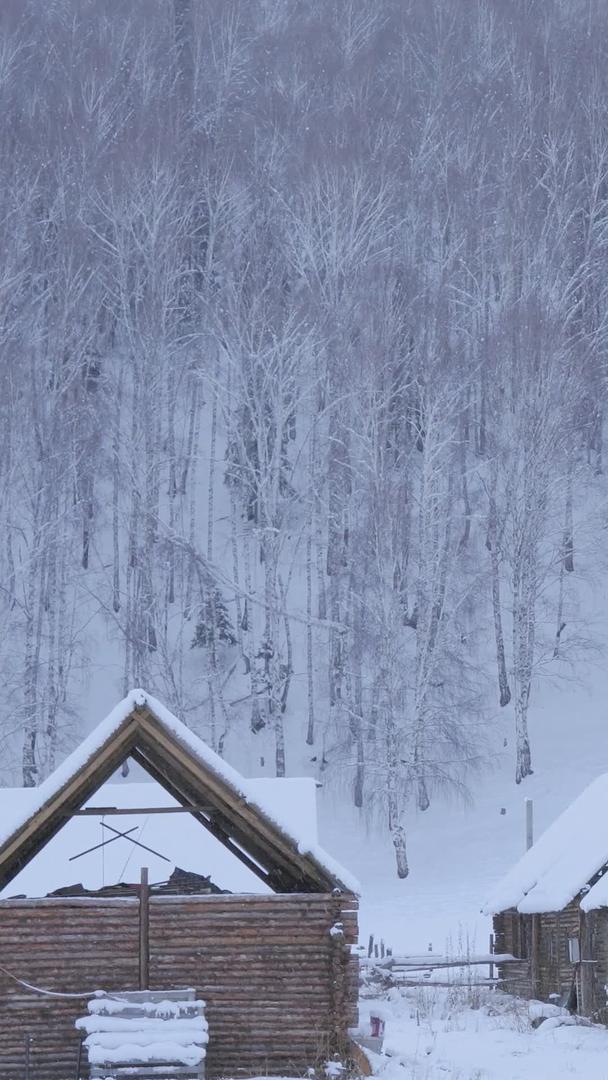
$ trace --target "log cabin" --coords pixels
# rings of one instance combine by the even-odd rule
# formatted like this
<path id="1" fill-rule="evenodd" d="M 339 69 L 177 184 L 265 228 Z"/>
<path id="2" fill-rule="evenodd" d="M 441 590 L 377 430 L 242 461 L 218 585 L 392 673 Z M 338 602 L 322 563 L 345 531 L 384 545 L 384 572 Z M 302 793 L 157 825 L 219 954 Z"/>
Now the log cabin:
<path id="1" fill-rule="evenodd" d="M 608 836 L 603 819 L 608 805 L 608 773 L 596 778 L 555 821 L 494 888 L 482 910 L 493 917 L 495 950 L 499 953 L 513 956 L 517 962 L 497 965 L 501 987 L 508 992 L 527 998 L 561 1004 L 580 1015 L 608 1024 Z"/>
<path id="2" fill-rule="evenodd" d="M 23 1080 L 26 1061 L 32 1075 L 57 1080 L 76 1076 L 80 1045 L 75 1023 L 95 992 L 170 991 L 191 988 L 205 1003 L 209 1034 L 205 1074 L 210 1077 L 300 1073 L 333 1055 L 348 1053 L 348 1030 L 357 1023 L 358 963 L 356 956 L 358 886 L 356 880 L 301 829 L 264 794 L 263 782 L 246 780 L 148 693 L 135 689 L 38 789 L 29 789 L 0 823 L 0 1075 L 3 1080 Z M 158 821 L 171 814 L 172 836 L 180 845 L 179 864 L 159 883 L 112 881 L 55 887 L 66 861 L 56 855 L 60 834 L 92 820 L 104 826 L 103 839 L 92 847 L 115 850 L 132 837 L 146 862 L 176 860 L 174 851 L 159 852 L 157 834 L 126 827 L 135 818 Z M 205 874 L 197 853 L 199 835 L 227 851 L 259 885 L 259 890 L 227 891 Z M 157 784 L 126 785 L 119 799 L 110 779 L 127 759 L 142 767 Z M 48 855 L 40 896 L 22 888 L 29 870 Z M 161 788 L 165 794 L 156 806 L 142 806 L 141 791 Z M 129 805 L 128 787 L 141 789 L 138 804 Z M 88 852 L 75 850 L 69 861 Z"/>

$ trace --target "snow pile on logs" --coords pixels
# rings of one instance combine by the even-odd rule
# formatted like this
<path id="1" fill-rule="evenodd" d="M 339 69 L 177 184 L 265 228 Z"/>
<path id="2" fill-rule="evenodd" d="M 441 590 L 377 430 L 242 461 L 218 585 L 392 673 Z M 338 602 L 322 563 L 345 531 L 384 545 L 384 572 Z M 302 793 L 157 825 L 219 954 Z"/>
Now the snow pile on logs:
<path id="1" fill-rule="evenodd" d="M 154 992 L 149 991 L 106 995 L 94 998 L 88 1004 L 89 1015 L 76 1021 L 76 1027 L 87 1034 L 84 1043 L 88 1053 L 89 1063 L 93 1070 L 111 1067 L 126 1067 L 140 1065 L 179 1065 L 198 1070 L 201 1077 L 208 1039 L 208 1028 L 204 1013 L 205 1003 L 195 999 L 194 990 L 182 991 Z M 94 1071 L 92 1075 L 103 1075 Z"/>

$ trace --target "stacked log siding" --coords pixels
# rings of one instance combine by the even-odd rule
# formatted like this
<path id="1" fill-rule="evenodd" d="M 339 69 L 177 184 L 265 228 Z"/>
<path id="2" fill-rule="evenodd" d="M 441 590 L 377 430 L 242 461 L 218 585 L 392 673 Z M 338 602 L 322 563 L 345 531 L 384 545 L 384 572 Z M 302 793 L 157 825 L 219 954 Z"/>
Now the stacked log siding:
<path id="1" fill-rule="evenodd" d="M 209 1077 L 300 1073 L 346 1043 L 348 1028 L 357 1022 L 357 961 L 349 948 L 357 940 L 357 901 L 351 895 L 303 894 L 154 897 L 150 903 L 150 990 L 192 987 L 206 1001 L 210 1037 L 206 1070 Z M 138 989 L 139 905 L 137 899 L 51 898 L 0 902 L 0 964 L 25 981 L 50 990 L 70 993 Z M 31 1036 L 31 1074 L 49 1080 L 63 1080 L 75 1074 L 79 1040 L 73 1023 L 86 1010 L 86 1000 L 45 998 L 24 989 L 0 971 L 0 1077 L 4 1080 L 23 1080 L 26 1036 Z"/>
<path id="2" fill-rule="evenodd" d="M 569 998 L 579 1013 L 607 1022 L 604 987 L 608 981 L 608 915 L 604 909 L 586 914 L 580 910 L 578 897 L 561 911 L 540 913 L 536 915 L 523 915 L 513 908 L 494 916 L 495 951 L 521 957 L 521 963 L 498 965 L 501 988 L 518 996 L 543 1000 L 566 1002 Z M 569 949 L 570 938 L 579 941 L 583 963 L 573 963 Z M 533 954 L 533 920 L 536 920 L 536 960 Z"/>

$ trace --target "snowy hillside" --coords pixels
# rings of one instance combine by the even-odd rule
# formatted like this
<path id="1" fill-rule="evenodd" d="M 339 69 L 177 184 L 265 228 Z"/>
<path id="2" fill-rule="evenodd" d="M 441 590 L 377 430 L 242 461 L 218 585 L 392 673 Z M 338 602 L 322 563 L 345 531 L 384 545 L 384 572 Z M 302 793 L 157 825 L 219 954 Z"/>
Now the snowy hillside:
<path id="1" fill-rule="evenodd" d="M 131 686 L 144 685 L 242 774 L 260 778 L 309 776 L 320 782 L 322 842 L 364 881 L 363 928 L 401 947 L 473 936 L 484 948 L 489 926 L 478 914 L 488 889 L 524 847 L 523 797 L 533 797 L 538 831 L 608 763 L 606 717 L 608 483 L 604 471 L 608 274 L 608 172 L 605 139 L 608 86 L 608 8 L 589 0 L 539 4 L 434 0 L 145 1 L 58 0 L 41 5 L 6 3 L 0 12 L 0 303 L 0 784 L 37 786 Z"/>
<path id="2" fill-rule="evenodd" d="M 404 882 L 395 878 L 390 841 L 380 830 L 369 830 L 350 813 L 342 812 L 328 795 L 322 795 L 321 840 L 331 850 L 340 850 L 343 859 L 364 884 L 361 925 L 363 943 L 371 932 L 399 950 L 417 952 L 432 943 L 435 952 L 457 951 L 468 944 L 478 951 L 486 951 L 492 922 L 480 909 L 496 883 L 524 852 L 526 843 L 525 797 L 533 799 L 535 837 L 539 836 L 591 781 L 608 770 L 608 677 L 602 656 L 579 671 L 580 681 L 541 686 L 531 717 L 531 734 L 538 748 L 534 774 L 519 788 L 512 781 L 509 745 L 497 753 L 492 773 L 472 785 L 470 804 L 454 801 L 437 803 L 424 813 L 412 814 L 409 823 L 409 847 L 412 873 Z M 497 717 L 497 743 L 508 737 L 509 717 Z M 602 589 L 597 596 L 598 608 L 605 607 L 606 595 Z"/>

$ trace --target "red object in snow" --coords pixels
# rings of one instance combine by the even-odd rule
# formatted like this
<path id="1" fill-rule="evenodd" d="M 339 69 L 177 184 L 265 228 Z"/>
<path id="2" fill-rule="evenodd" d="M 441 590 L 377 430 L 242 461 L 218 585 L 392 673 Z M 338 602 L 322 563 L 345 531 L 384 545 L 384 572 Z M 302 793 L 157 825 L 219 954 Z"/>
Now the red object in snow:
<path id="1" fill-rule="evenodd" d="M 372 1014 L 370 1017 L 371 1033 L 371 1037 L 381 1037 L 384 1035 L 385 1021 L 381 1018 Z"/>

